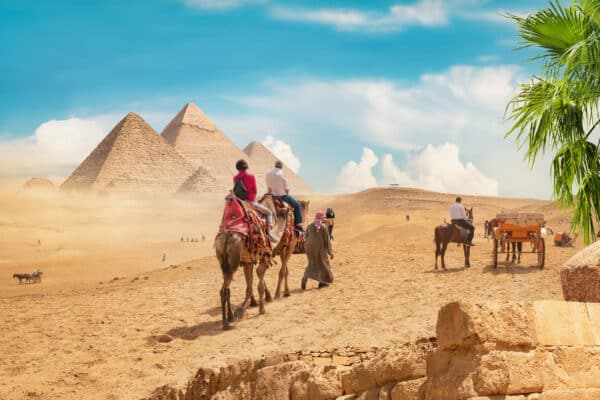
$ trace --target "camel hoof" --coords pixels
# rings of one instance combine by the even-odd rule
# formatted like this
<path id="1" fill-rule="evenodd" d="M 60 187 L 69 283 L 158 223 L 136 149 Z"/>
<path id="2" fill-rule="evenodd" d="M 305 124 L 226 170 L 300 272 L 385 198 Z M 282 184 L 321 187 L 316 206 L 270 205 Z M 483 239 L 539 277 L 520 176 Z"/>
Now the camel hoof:
<path id="1" fill-rule="evenodd" d="M 254 307 L 258 306 L 258 304 L 254 298 L 251 298 L 250 302 L 249 306 L 250 304 L 250 307 Z"/>
<path id="2" fill-rule="evenodd" d="M 232 326 L 228 324 L 224 325 L 223 324 L 223 329 L 224 331 L 231 330 L 232 328 Z"/>
<path id="3" fill-rule="evenodd" d="M 268 291 L 266 291 L 265 297 L 265 301 L 267 302 L 271 302 L 273 300 L 270 292 Z"/>
<path id="4" fill-rule="evenodd" d="M 465 268 L 470 268 L 470 265 L 467 264 L 466 266 L 465 264 Z"/>
<path id="5" fill-rule="evenodd" d="M 237 308 L 234 313 L 234 316 L 235 320 L 239 320 L 243 318 L 244 314 L 245 313 L 243 308 Z"/>
<path id="6" fill-rule="evenodd" d="M 289 291 L 285 291 L 283 296 L 286 297 L 290 297 L 290 295 L 291 295 Z"/>
<path id="7" fill-rule="evenodd" d="M 307 280 L 308 279 L 304 278 L 301 281 L 301 288 L 302 290 L 306 290 Z"/>
<path id="8" fill-rule="evenodd" d="M 264 307 L 263 307 L 259 309 L 259 313 L 260 315 L 264 315 L 266 312 Z"/>
<path id="9" fill-rule="evenodd" d="M 277 293 L 277 291 L 274 297 L 274 299 L 279 299 L 281 297 L 280 293 Z"/>

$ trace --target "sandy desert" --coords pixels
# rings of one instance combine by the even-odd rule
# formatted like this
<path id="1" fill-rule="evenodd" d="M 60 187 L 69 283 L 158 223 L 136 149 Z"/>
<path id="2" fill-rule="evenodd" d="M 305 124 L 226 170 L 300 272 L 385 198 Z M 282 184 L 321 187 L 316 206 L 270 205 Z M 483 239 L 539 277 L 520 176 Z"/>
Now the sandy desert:
<path id="1" fill-rule="evenodd" d="M 201 200 L 191 197 L 127 197 L 116 195 L 66 195 L 59 191 L 31 192 L 10 187 L 0 195 L 0 308 L 2 317 L 0 351 L 0 399 L 129 399 L 145 397 L 161 385 L 183 386 L 199 367 L 219 367 L 234 359 L 271 353 L 348 346 L 391 346 L 435 335 L 436 314 L 441 306 L 455 300 L 530 301 L 540 299 L 562 299 L 559 267 L 583 246 L 579 240 L 574 247 L 556 248 L 548 237 L 545 269 L 537 268 L 535 255 L 523 255 L 521 266 L 502 262 L 496 270 L 491 265 L 491 242 L 482 236 L 483 223 L 501 210 L 544 211 L 549 227 L 567 229 L 571 218 L 552 203 L 535 200 L 464 196 L 465 206 L 474 208 L 476 239 L 471 254 L 471 269 L 463 269 L 462 249 L 450 246 L 447 255 L 448 271 L 434 271 L 433 228 L 445 219 L 454 196 L 413 189 L 381 188 L 350 195 L 311 196 L 311 213 L 332 206 L 336 212 L 333 270 L 335 278 L 333 286 L 318 290 L 313 281 L 304 293 L 299 286 L 306 260 L 304 255 L 294 255 L 290 264 L 291 296 L 268 303 L 264 317 L 254 308 L 230 331 L 222 331 L 219 292 L 222 278 L 212 245 L 222 212 L 222 200 Z M 41 269 L 45 274 L 42 284 L 19 285 L 13 274 Z M 244 275 L 239 271 L 231 289 L 234 304 L 243 301 Z M 274 288 L 278 271 L 278 265 L 267 271 L 267 286 Z M 173 339 L 165 344 L 156 339 L 164 334 Z M 199 242 L 187 242 L 187 238 L 198 238 Z"/>

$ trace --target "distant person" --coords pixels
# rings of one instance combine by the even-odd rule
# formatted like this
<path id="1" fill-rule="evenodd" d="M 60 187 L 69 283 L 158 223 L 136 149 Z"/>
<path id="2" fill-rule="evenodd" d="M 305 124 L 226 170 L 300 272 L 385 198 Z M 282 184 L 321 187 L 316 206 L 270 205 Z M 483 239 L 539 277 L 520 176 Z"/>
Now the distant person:
<path id="1" fill-rule="evenodd" d="M 205 241 L 205 235 L 202 235 L 202 241 Z"/>
<path id="2" fill-rule="evenodd" d="M 408 222 L 410 221 L 410 215 L 408 214 L 406 214 L 405 218 L 407 223 Z"/>
<path id="3" fill-rule="evenodd" d="M 266 183 L 268 188 L 268 192 L 272 195 L 279 198 L 293 207 L 294 213 L 294 220 L 295 230 L 298 232 L 303 232 L 302 219 L 302 211 L 300 203 L 295 198 L 290 195 L 290 191 L 287 179 L 284 174 L 282 169 L 284 164 L 280 161 L 276 161 L 274 166 L 275 168 L 266 175 Z"/>
<path id="4" fill-rule="evenodd" d="M 239 198 L 246 201 L 255 209 L 261 213 L 266 218 L 267 226 L 267 235 L 271 241 L 278 242 L 279 239 L 275 237 L 271 231 L 274 225 L 272 213 L 270 209 L 260 204 L 256 201 L 257 195 L 257 188 L 255 176 L 248 173 L 249 165 L 245 160 L 241 159 L 237 161 L 236 166 L 238 173 L 233 179 L 234 183 L 233 193 Z"/>
<path id="5" fill-rule="evenodd" d="M 315 221 L 308 226 L 306 234 L 306 251 L 308 264 L 301 282 L 301 289 L 306 290 L 307 279 L 313 279 L 319 282 L 319 288 L 325 287 L 333 282 L 333 275 L 329 263 L 329 259 L 333 259 L 333 253 L 328 230 L 323 222 L 326 216 L 324 212 L 320 211 L 316 213 Z"/>
<path id="6" fill-rule="evenodd" d="M 466 246 L 473 246 L 472 242 L 474 235 L 475 228 L 473 224 L 468 220 L 462 201 L 461 197 L 457 197 L 455 202 L 450 208 L 450 215 L 452 224 L 460 226 L 468 230 L 469 233 L 467 239 Z"/>

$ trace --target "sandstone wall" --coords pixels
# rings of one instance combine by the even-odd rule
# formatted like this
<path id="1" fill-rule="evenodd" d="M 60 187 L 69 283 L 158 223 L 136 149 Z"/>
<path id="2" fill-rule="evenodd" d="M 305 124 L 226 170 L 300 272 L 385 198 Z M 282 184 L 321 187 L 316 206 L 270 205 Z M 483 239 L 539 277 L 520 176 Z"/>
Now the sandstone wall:
<path id="1" fill-rule="evenodd" d="M 284 354 L 275 353 L 255 360 L 243 360 L 218 370 L 200 369 L 184 390 L 168 387 L 157 388 L 151 400 L 203 400 L 207 399 L 278 400 L 454 400 L 600 400 L 600 304 L 556 301 L 540 301 L 532 303 L 482 303 L 457 302 L 446 305 L 438 312 L 437 337 L 393 348 L 346 348 L 327 351 L 306 351 Z"/>

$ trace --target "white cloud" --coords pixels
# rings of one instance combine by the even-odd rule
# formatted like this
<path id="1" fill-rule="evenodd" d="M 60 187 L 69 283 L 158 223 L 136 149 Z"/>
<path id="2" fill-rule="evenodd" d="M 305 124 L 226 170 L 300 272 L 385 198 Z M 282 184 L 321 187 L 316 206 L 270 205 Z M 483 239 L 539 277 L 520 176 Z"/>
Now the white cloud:
<path id="1" fill-rule="evenodd" d="M 298 157 L 293 153 L 291 146 L 287 143 L 281 140 L 277 139 L 272 136 L 267 136 L 262 143 L 266 147 L 280 160 L 291 170 L 295 173 L 298 173 L 300 166 L 300 161 Z"/>
<path id="2" fill-rule="evenodd" d="M 63 120 L 51 120 L 41 124 L 32 135 L 22 138 L 4 141 L 0 141 L 0 169 L 3 176 L 56 175 L 63 176 L 67 174 L 89 154 L 106 134 L 110 128 L 108 121 L 110 118 L 105 116 L 92 119 L 71 118 Z"/>
<path id="3" fill-rule="evenodd" d="M 480 63 L 489 63 L 496 62 L 500 59 L 499 58 L 497 55 L 489 54 L 484 54 L 476 57 L 476 61 Z"/>
<path id="4" fill-rule="evenodd" d="M 188 7 L 206 10 L 227 10 L 240 7 L 246 5 L 250 4 L 263 3 L 267 0 L 184 0 L 184 4 Z"/>
<path id="5" fill-rule="evenodd" d="M 297 8 L 281 6 L 271 8 L 270 13 L 273 18 L 281 20 L 329 25 L 341 30 L 395 31 L 411 25 L 428 26 L 437 26 L 446 24 L 452 7 L 461 1 L 425 0 L 420 0 L 410 5 L 393 5 L 385 12 L 372 11 L 355 9 L 329 8 L 315 9 Z"/>
<path id="6" fill-rule="evenodd" d="M 267 82 L 264 95 L 229 97 L 245 108 L 247 114 L 255 116 L 265 125 L 264 119 L 270 119 L 272 125 L 289 135 L 296 135 L 308 142 L 322 142 L 326 136 L 340 138 L 335 142 L 326 142 L 337 147 L 337 152 L 327 152 L 316 149 L 311 153 L 302 154 L 304 174 L 310 174 L 313 164 L 323 161 L 309 158 L 317 156 L 339 165 L 348 161 L 347 142 L 358 141 L 386 152 L 423 151 L 429 143 L 435 147 L 448 143 L 457 143 L 460 147 L 461 157 L 472 162 L 482 174 L 498 181 L 500 195 L 525 196 L 548 198 L 551 193 L 551 183 L 548 173 L 548 163 L 545 159 L 532 173 L 510 140 L 503 138 L 510 124 L 503 119 L 506 105 L 515 92 L 519 83 L 529 79 L 524 71 L 516 65 L 494 66 L 479 66 L 459 65 L 437 73 L 424 74 L 416 83 L 404 84 L 389 80 L 352 79 L 344 80 L 325 80 L 310 78 L 290 80 L 274 80 Z M 336 182 L 313 172 L 320 179 L 325 180 L 323 188 L 332 187 Z M 253 126 L 245 126 L 250 131 Z"/>
<path id="7" fill-rule="evenodd" d="M 402 169 L 396 165 L 391 154 L 384 155 L 380 168 L 381 173 L 379 178 L 375 170 L 379 160 L 375 153 L 369 148 L 364 148 L 362 154 L 360 163 L 349 161 L 341 170 L 337 178 L 336 189 L 340 192 L 354 192 L 378 186 L 393 184 L 405 187 L 411 187 L 446 193 L 498 196 L 498 182 L 486 176 L 471 162 L 463 163 L 459 157 L 459 149 L 457 145 L 448 143 L 438 146 L 428 145 L 423 151 L 408 159 L 406 168 Z"/>
<path id="8" fill-rule="evenodd" d="M 346 193 L 355 192 L 378 186 L 377 180 L 373 174 L 373 169 L 377 164 L 379 160 L 378 158 L 372 150 L 368 148 L 363 148 L 361 159 L 358 163 L 351 161 L 347 162 L 342 168 L 337 177 L 336 184 L 336 189 L 340 192 Z"/>
<path id="9" fill-rule="evenodd" d="M 304 8 L 285 6 L 274 6 L 269 9 L 271 17 L 279 20 L 317 24 L 330 26 L 338 30 L 347 31 L 388 32 L 401 30 L 410 26 L 436 27 L 446 25 L 452 18 L 490 23 L 514 23 L 504 16 L 508 13 L 521 16 L 526 16 L 530 12 L 523 10 L 493 10 L 485 9 L 478 7 L 485 2 L 481 0 L 417 0 L 411 4 L 397 4 L 390 7 L 385 11 L 379 11 L 371 9 L 343 8 Z"/>
<path id="10" fill-rule="evenodd" d="M 408 186 L 446 193 L 498 196 L 499 186 L 497 181 L 484 175 L 473 163 L 469 162 L 465 164 L 459 159 L 459 149 L 457 145 L 447 143 L 439 146 L 428 145 L 424 150 L 413 158 L 409 158 L 406 169 L 403 170 L 396 166 L 390 154 L 385 155 L 381 167 L 383 184 L 395 183 L 404 186 Z"/>

